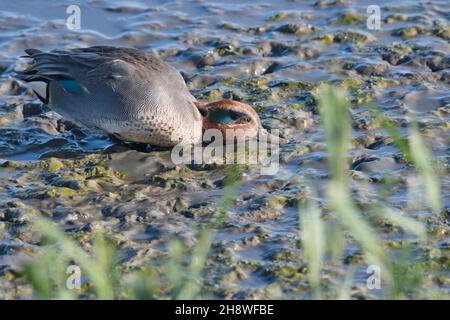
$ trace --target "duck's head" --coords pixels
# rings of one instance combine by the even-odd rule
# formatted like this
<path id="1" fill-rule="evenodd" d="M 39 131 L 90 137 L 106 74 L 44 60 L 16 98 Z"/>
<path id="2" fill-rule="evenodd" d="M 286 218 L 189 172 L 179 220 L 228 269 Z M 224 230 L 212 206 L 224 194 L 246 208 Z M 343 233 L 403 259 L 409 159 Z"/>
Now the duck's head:
<path id="1" fill-rule="evenodd" d="M 202 120 L 203 130 L 213 129 L 217 129 L 221 131 L 224 141 L 236 140 L 236 138 L 240 138 L 249 139 L 257 136 L 262 127 L 260 119 L 254 109 L 243 103 L 231 100 L 223 100 L 210 103 L 197 102 L 196 105 L 202 116 Z"/>

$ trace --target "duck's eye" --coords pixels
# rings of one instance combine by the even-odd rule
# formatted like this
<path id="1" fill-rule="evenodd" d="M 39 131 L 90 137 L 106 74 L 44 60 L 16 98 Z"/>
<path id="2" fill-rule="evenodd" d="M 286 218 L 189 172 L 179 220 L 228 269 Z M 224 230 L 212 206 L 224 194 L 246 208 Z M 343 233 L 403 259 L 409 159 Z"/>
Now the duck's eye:
<path id="1" fill-rule="evenodd" d="M 249 116 L 245 115 L 243 116 L 242 116 L 238 119 L 239 123 L 247 123 L 251 121 L 251 118 Z"/>
<path id="2" fill-rule="evenodd" d="M 207 113 L 208 120 L 214 123 L 221 124 L 231 124 L 235 122 L 231 114 L 228 110 L 217 109 L 215 110 L 209 110 L 208 115 Z"/>
<path id="3" fill-rule="evenodd" d="M 208 116 L 209 113 L 207 109 L 201 108 L 203 109 L 198 109 L 200 113 L 203 117 L 208 117 Z"/>
<path id="4" fill-rule="evenodd" d="M 241 124 L 243 123 L 247 123 L 251 121 L 251 118 L 245 113 L 233 110 L 229 110 L 231 118 L 235 121 L 233 122 Z"/>

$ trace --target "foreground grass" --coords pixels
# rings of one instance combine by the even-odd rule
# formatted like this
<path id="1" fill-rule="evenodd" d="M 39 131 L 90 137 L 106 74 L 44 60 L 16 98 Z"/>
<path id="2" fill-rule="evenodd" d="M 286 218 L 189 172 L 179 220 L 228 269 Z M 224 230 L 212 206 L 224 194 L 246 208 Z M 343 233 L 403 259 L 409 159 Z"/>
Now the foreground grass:
<path id="1" fill-rule="evenodd" d="M 324 85 L 319 91 L 318 96 L 328 152 L 328 165 L 330 176 L 324 197 L 336 219 L 331 223 L 323 221 L 321 206 L 311 200 L 299 205 L 300 229 L 302 245 L 308 266 L 308 277 L 312 298 L 333 298 L 350 299 L 354 269 L 347 266 L 345 274 L 337 287 L 325 290 L 323 280 L 325 266 L 330 265 L 332 269 L 334 262 L 342 263 L 346 242 L 351 241 L 360 248 L 367 266 L 374 266 L 380 270 L 382 289 L 381 298 L 423 298 L 427 293 L 412 294 L 420 290 L 424 265 L 415 261 L 405 252 L 394 262 L 386 249 L 386 241 L 379 236 L 375 227 L 371 222 L 375 219 L 385 219 L 419 241 L 426 241 L 426 228 L 423 223 L 404 214 L 400 214 L 385 201 L 386 195 L 381 193 L 371 206 L 363 211 L 355 201 L 350 188 L 348 154 L 351 142 L 350 108 L 345 92 Z M 37 258 L 25 265 L 24 272 L 27 280 L 32 286 L 35 297 L 45 299 L 53 298 L 60 299 L 90 298 L 109 299 L 121 298 L 136 299 L 168 298 L 177 299 L 194 299 L 206 296 L 202 292 L 202 277 L 211 247 L 213 234 L 225 221 L 239 184 L 237 170 L 230 170 L 217 216 L 198 228 L 196 247 L 189 251 L 178 239 L 168 243 L 168 258 L 158 270 L 149 267 L 125 274 L 115 265 L 116 257 L 114 246 L 101 234 L 97 234 L 89 251 L 84 250 L 76 241 L 60 230 L 49 220 L 41 216 L 34 220 L 34 227 L 48 241 Z M 415 168 L 418 176 L 421 180 L 428 206 L 432 212 L 438 213 L 441 207 L 439 182 L 431 161 L 429 151 L 415 124 L 410 125 L 408 138 L 404 139 L 389 119 L 373 111 L 374 116 L 385 133 L 398 148 L 406 162 Z M 87 278 L 83 282 L 81 292 L 67 289 L 67 265 L 78 265 Z"/>
<path id="2" fill-rule="evenodd" d="M 395 209 L 388 206 L 387 201 L 382 197 L 364 212 L 360 211 L 358 204 L 353 200 L 350 186 L 348 168 L 348 151 L 351 141 L 350 106 L 345 92 L 328 86 L 322 86 L 318 94 L 328 153 L 328 166 L 330 174 L 325 196 L 332 210 L 337 215 L 337 221 L 330 226 L 335 230 L 327 236 L 317 203 L 310 203 L 300 211 L 302 240 L 309 267 L 309 280 L 313 296 L 321 299 L 321 276 L 327 256 L 327 252 L 333 248 L 326 248 L 325 243 L 338 243 L 337 253 L 331 258 L 341 262 L 344 243 L 335 240 L 346 238 L 346 231 L 356 242 L 363 254 L 366 264 L 379 271 L 380 281 L 387 290 L 382 290 L 382 296 L 392 298 L 416 298 L 425 297 L 410 295 L 411 290 L 420 288 L 421 282 L 420 272 L 421 268 L 419 263 L 413 263 L 413 268 L 408 268 L 412 258 L 405 256 L 392 262 L 387 250 L 386 241 L 379 237 L 376 230 L 370 224 L 371 218 L 382 218 L 415 237 L 417 241 L 426 241 L 426 229 L 423 223 L 413 218 L 408 217 L 407 213 L 400 215 Z M 415 168 L 423 186 L 429 208 L 437 215 L 441 207 L 439 182 L 424 141 L 414 122 L 409 129 L 409 139 L 405 140 L 391 122 L 385 117 L 372 110 L 380 126 L 402 153 L 405 160 Z M 335 295 L 328 293 L 328 298 L 350 298 L 350 288 L 353 270 L 349 269 L 347 274 L 342 281 L 343 285 L 335 290 Z M 400 274 L 399 269 L 411 275 Z"/>
<path id="3" fill-rule="evenodd" d="M 179 240 L 173 240 L 168 244 L 169 258 L 163 264 L 163 272 L 159 272 L 152 268 L 140 269 L 131 273 L 122 273 L 115 263 L 116 253 L 113 244 L 108 242 L 101 233 L 96 234 L 93 243 L 92 249 L 88 252 L 82 249 L 78 243 L 63 232 L 52 221 L 42 216 L 35 217 L 33 224 L 36 230 L 43 236 L 45 245 L 42 252 L 34 259 L 24 265 L 24 274 L 28 282 L 32 285 L 35 297 L 41 299 L 71 299 L 82 298 L 115 299 L 119 298 L 134 299 L 153 299 L 157 297 L 162 297 L 176 299 L 194 299 L 201 296 L 202 282 L 201 277 L 212 242 L 213 231 L 221 227 L 226 221 L 228 212 L 239 184 L 239 173 L 237 167 L 231 167 L 228 171 L 223 194 L 217 214 L 206 223 L 198 228 L 196 246 L 189 252 Z M 75 283 L 70 281 L 75 279 L 69 271 L 68 266 L 80 267 L 80 274 L 86 273 L 87 277 L 86 282 L 80 286 L 79 290 L 72 290 Z"/>

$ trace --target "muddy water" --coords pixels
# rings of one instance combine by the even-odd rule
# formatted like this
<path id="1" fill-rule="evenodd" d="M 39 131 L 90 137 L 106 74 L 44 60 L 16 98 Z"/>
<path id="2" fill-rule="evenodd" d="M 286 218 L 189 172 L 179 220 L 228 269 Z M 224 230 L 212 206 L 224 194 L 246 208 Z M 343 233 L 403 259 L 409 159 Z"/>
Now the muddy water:
<path id="1" fill-rule="evenodd" d="M 380 236 L 391 240 L 389 250 L 412 244 L 415 258 L 440 266 L 428 285 L 435 294 L 449 291 L 448 254 L 449 243 L 448 212 L 448 127 L 450 95 L 449 48 L 450 30 L 448 24 L 450 5 L 447 1 L 380 1 L 382 18 L 380 30 L 367 30 L 366 25 L 366 7 L 376 1 L 151 1 L 81 1 L 81 30 L 71 31 L 65 27 L 66 9 L 73 1 L 16 1 L 1 2 L 0 28 L 0 298 L 28 297 L 29 289 L 14 275 L 22 258 L 36 249 L 39 239 L 26 224 L 30 213 L 37 210 L 50 217 L 68 232 L 86 240 L 95 230 L 102 229 L 119 243 L 128 258 L 122 263 L 125 270 L 147 265 L 166 253 L 165 246 L 170 239 L 179 238 L 191 246 L 195 245 L 195 226 L 204 223 L 216 213 L 227 167 L 216 166 L 176 167 L 170 162 L 169 151 L 114 144 L 103 135 L 68 123 L 42 105 L 27 88 L 12 77 L 12 71 L 22 69 L 27 62 L 19 59 L 25 48 L 33 47 L 45 50 L 103 44 L 134 47 L 157 54 L 180 70 L 197 99 L 208 101 L 230 98 L 251 104 L 258 112 L 266 129 L 278 129 L 288 142 L 281 146 L 280 172 L 275 176 L 261 176 L 257 166 L 242 170 L 243 181 L 225 227 L 216 233 L 211 260 L 205 277 L 209 295 L 218 298 L 308 298 L 305 263 L 299 240 L 297 199 L 312 197 L 311 184 L 317 189 L 317 198 L 327 219 L 336 219 L 321 195 L 328 175 L 325 160 L 324 139 L 313 94 L 318 85 L 325 82 L 348 88 L 351 94 L 353 135 L 351 177 L 355 198 L 363 206 L 373 200 L 387 178 L 398 181 L 387 201 L 404 213 L 413 206 L 415 216 L 428 223 L 430 239 L 420 242 L 409 241 L 399 230 L 385 223 L 378 226 Z M 399 153 L 373 121 L 364 106 L 370 101 L 385 115 L 396 122 L 405 135 L 408 121 L 417 119 L 441 172 L 444 210 L 438 217 L 421 207 L 423 195 L 411 197 L 408 191 L 414 183 L 413 170 L 399 159 Z M 325 283 L 331 285 L 351 265 L 356 265 L 353 298 L 374 297 L 380 294 L 366 289 L 365 266 L 358 251 L 350 241 L 344 263 L 327 268 Z"/>

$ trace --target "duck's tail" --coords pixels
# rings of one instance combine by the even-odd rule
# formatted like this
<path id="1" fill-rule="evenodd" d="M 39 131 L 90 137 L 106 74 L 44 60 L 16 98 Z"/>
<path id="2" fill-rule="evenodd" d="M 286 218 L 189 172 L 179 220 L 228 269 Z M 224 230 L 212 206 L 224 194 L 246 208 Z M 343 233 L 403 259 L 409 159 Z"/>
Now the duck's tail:
<path id="1" fill-rule="evenodd" d="M 55 80 L 59 81 L 64 80 L 71 80 L 73 79 L 68 73 L 66 68 L 60 63 L 58 54 L 42 52 L 41 50 L 31 48 L 25 49 L 26 55 L 21 57 L 33 59 L 33 64 L 23 71 L 16 73 L 17 78 L 23 81 L 28 82 L 37 96 L 42 102 L 47 104 L 49 100 L 49 82 Z"/>

